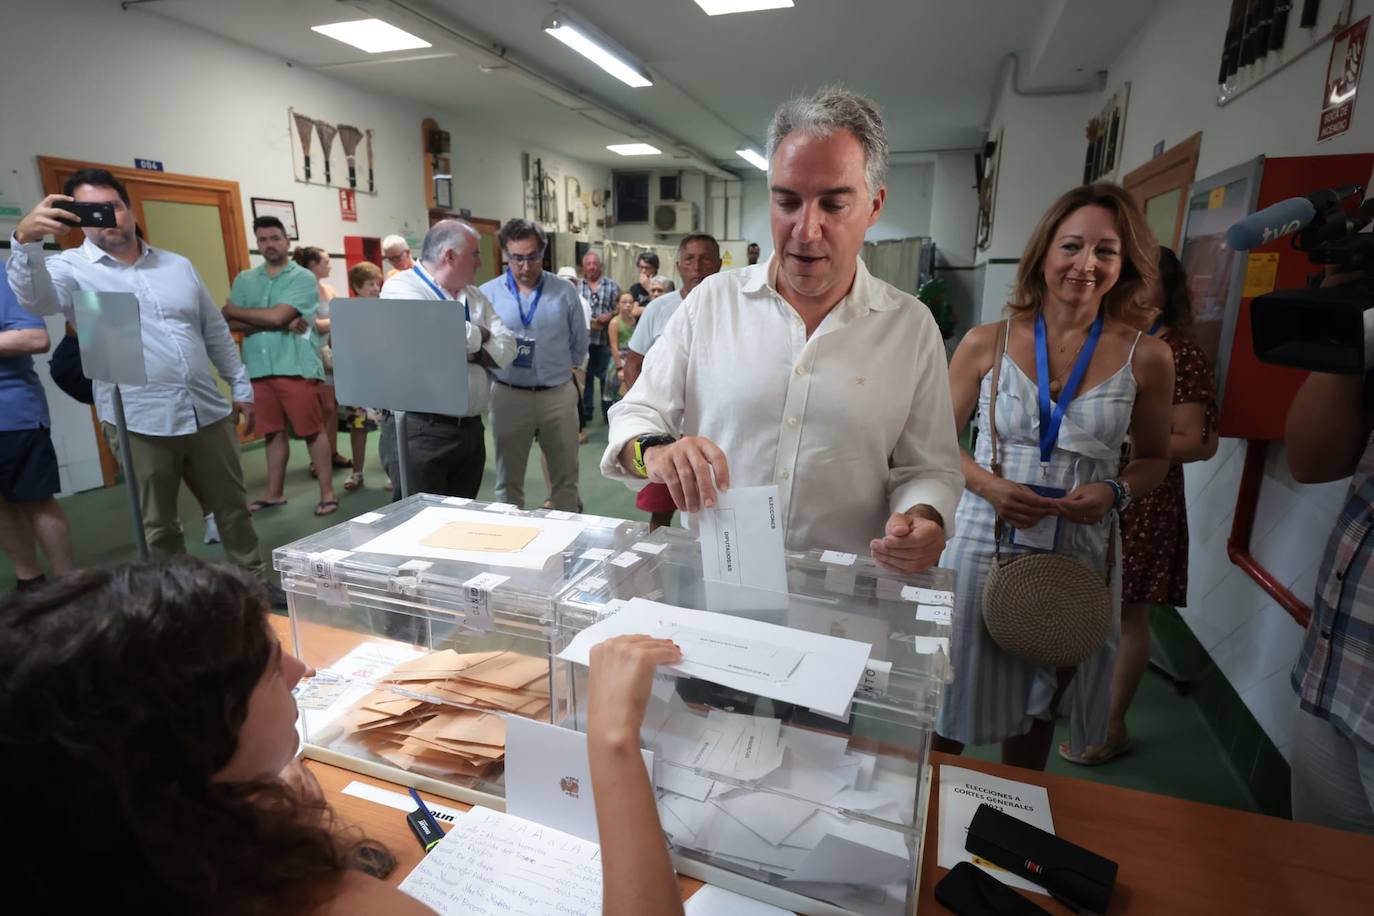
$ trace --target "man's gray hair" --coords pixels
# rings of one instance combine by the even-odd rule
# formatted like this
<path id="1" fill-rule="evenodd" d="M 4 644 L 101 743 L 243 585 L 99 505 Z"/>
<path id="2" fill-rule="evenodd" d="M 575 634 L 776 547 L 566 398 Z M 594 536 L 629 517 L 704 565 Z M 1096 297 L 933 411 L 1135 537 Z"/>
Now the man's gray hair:
<path id="1" fill-rule="evenodd" d="M 437 263 L 448 249 L 461 249 L 466 239 L 475 244 L 479 237 L 477 230 L 467 222 L 459 219 L 445 219 L 433 225 L 426 234 L 422 243 L 421 260 L 429 264 Z"/>
<path id="2" fill-rule="evenodd" d="M 857 138 L 864 151 L 867 188 L 868 194 L 875 194 L 885 181 L 889 150 L 882 116 L 875 103 L 864 96 L 838 86 L 829 86 L 821 89 L 811 96 L 794 98 L 783 103 L 776 111 L 769 125 L 767 136 L 767 156 L 770 161 L 777 148 L 788 135 L 795 131 L 826 138 L 837 130 L 847 130 Z"/>
<path id="3" fill-rule="evenodd" d="M 398 234 L 389 234 L 382 239 L 381 245 L 381 249 L 384 253 L 394 247 L 400 247 L 409 250 L 409 245 L 405 238 Z"/>
<path id="4" fill-rule="evenodd" d="M 587 256 L 595 256 L 599 262 L 604 262 L 603 256 L 600 250 L 596 249 L 590 249 L 585 252 L 581 261 L 585 263 Z"/>
<path id="5" fill-rule="evenodd" d="M 664 287 L 665 292 L 672 292 L 675 288 L 674 283 L 667 277 L 663 275 L 655 275 L 650 282 L 650 287 L 657 285 Z"/>

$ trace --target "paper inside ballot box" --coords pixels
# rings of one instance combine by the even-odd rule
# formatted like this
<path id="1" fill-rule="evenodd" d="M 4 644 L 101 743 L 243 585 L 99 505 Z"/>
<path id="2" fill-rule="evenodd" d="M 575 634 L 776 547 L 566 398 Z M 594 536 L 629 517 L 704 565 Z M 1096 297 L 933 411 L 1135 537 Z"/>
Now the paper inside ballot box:
<path id="1" fill-rule="evenodd" d="M 540 528 L 484 523 L 463 520 L 445 523 L 420 540 L 424 546 L 444 549 L 504 553 L 518 552 L 524 549 L 540 535 Z"/>

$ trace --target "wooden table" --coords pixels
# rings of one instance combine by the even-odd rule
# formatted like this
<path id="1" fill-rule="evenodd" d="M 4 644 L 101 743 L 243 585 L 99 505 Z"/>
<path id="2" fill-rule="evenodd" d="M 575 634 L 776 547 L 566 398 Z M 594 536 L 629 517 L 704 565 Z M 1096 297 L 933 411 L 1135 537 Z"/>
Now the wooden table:
<path id="1" fill-rule="evenodd" d="M 918 906 L 920 914 L 948 912 L 934 900 L 933 888 L 948 870 L 938 868 L 938 764 L 951 764 L 1047 788 L 1056 834 L 1119 863 L 1119 873 L 1108 913 L 1175 914 L 1364 914 L 1374 913 L 1374 837 L 1322 828 L 1261 815 L 932 752 L 935 775 L 931 791 Z M 1029 894 L 1046 910 L 1062 914 L 1064 909 L 1047 897 Z"/>
<path id="2" fill-rule="evenodd" d="M 1374 913 L 1374 838 L 1225 808 L 937 753 L 931 753 L 932 779 L 917 910 L 921 914 L 949 912 L 934 900 L 933 888 L 948 870 L 938 868 L 939 766 L 947 763 L 1047 788 L 1056 834 L 1120 863 L 1109 914 L 1318 914 L 1330 916 Z M 404 787 L 316 761 L 306 761 L 342 822 L 359 826 L 373 838 L 386 844 L 399 861 L 390 881 L 397 884 L 420 861 L 421 851 L 398 810 L 342 794 L 343 787 L 355 780 L 404 793 Z M 286 618 L 273 616 L 273 624 L 286 646 L 291 644 Z M 684 900 L 702 885 L 695 879 L 679 875 Z M 1031 894 L 1042 907 L 1057 914 L 1065 911 L 1049 898 Z M 434 802 L 460 809 L 468 806 L 434 795 Z"/>

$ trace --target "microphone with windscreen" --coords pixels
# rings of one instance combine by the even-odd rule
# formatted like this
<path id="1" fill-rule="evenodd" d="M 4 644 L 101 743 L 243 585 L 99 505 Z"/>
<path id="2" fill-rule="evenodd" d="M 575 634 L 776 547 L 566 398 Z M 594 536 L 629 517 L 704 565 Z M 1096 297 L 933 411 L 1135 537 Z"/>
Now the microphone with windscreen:
<path id="1" fill-rule="evenodd" d="M 1226 235 L 1226 243 L 1234 250 L 1246 251 L 1269 243 L 1302 229 L 1312 221 L 1317 211 L 1312 201 L 1305 197 L 1295 197 L 1280 202 L 1243 218 L 1228 229 Z"/>

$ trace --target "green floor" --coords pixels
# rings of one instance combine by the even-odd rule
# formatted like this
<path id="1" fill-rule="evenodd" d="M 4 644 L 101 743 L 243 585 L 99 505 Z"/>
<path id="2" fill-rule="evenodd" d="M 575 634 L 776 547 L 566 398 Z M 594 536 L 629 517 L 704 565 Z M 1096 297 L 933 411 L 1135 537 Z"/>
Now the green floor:
<path id="1" fill-rule="evenodd" d="M 1255 811 L 1253 798 L 1235 773 L 1193 701 L 1176 693 L 1166 681 L 1150 672 L 1145 678 L 1128 720 L 1136 751 L 1103 767 L 1086 768 L 1069 765 L 1052 752 L 1049 772 L 1232 807 Z M 387 503 L 390 495 L 376 455 L 376 434 L 369 441 L 365 488 L 351 493 L 342 489 L 346 471 L 334 477 L 341 511 L 320 519 L 311 514 L 318 499 L 318 486 L 309 474 L 304 445 L 294 442 L 285 487 L 288 505 L 256 514 L 254 522 L 265 552 Z M 75 560 L 79 566 L 111 565 L 132 558 L 134 549 L 125 489 L 113 487 L 79 494 L 61 501 L 71 523 Z M 588 512 L 617 517 L 642 518 L 627 487 L 601 478 L 598 467 L 606 440 L 606 428 L 599 421 L 590 428 L 591 441 L 582 448 L 580 468 L 581 495 Z M 181 513 L 191 554 L 219 559 L 219 547 L 202 544 L 203 523 L 193 499 L 183 490 Z M 265 479 L 265 457 L 260 447 L 245 451 L 243 464 L 250 500 L 262 495 Z M 527 502 L 536 506 L 547 494 L 537 458 L 532 455 L 527 475 Z M 492 499 L 494 486 L 491 440 L 480 498 Z M 970 756 L 996 760 L 997 747 L 971 748 Z M 8 562 L 0 553 L 0 583 L 14 581 Z M 1067 739 L 1067 724 L 1061 721 L 1054 743 Z M 346 436 L 340 442 L 347 453 Z"/>

